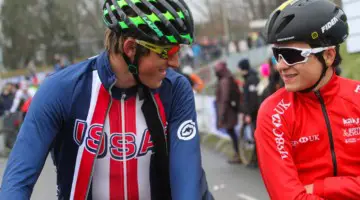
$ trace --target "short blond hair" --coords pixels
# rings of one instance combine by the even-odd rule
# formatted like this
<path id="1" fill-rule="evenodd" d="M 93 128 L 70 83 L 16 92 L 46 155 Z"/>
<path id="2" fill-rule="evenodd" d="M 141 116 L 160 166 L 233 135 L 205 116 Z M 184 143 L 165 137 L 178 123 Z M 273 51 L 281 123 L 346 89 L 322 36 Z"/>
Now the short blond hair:
<path id="1" fill-rule="evenodd" d="M 108 28 L 107 28 L 105 32 L 104 44 L 105 50 L 109 53 L 116 53 L 114 54 L 122 53 L 122 44 L 125 38 L 123 37 L 125 36 L 120 35 Z"/>
<path id="2" fill-rule="evenodd" d="M 122 47 L 124 42 L 129 36 L 125 34 L 119 34 L 114 31 L 110 30 L 112 29 L 107 28 L 105 31 L 104 45 L 105 49 L 108 53 L 116 54 L 120 54 L 123 53 L 123 49 Z M 149 50 L 139 45 L 137 46 L 137 50 L 139 50 L 139 54 L 142 55 L 147 55 L 151 52 Z"/>

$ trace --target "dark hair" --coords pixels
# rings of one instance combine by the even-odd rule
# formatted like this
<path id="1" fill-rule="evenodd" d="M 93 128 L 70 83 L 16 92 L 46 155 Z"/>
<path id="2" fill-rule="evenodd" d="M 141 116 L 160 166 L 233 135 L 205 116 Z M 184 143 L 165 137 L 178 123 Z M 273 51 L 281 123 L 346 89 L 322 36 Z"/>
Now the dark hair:
<path id="1" fill-rule="evenodd" d="M 336 45 L 335 49 L 336 53 L 334 61 L 332 65 L 334 67 L 339 67 L 342 61 L 342 58 L 340 52 L 340 45 Z"/>
<path id="2" fill-rule="evenodd" d="M 335 50 L 336 54 L 332 65 L 334 68 L 337 67 L 339 67 L 342 61 L 342 58 L 340 52 L 340 46 L 339 44 L 335 46 Z M 323 60 L 323 52 L 322 52 L 315 54 L 315 55 L 322 64 L 325 64 L 325 60 Z M 312 48 L 320 47 L 318 45 L 310 45 L 311 49 Z"/>

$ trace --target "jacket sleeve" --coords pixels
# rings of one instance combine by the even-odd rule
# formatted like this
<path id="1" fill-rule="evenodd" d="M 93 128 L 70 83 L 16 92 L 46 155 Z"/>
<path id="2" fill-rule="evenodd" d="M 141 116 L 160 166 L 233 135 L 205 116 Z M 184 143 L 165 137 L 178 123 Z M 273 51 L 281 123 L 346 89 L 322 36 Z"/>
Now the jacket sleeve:
<path id="1" fill-rule="evenodd" d="M 0 194 L 0 199 L 7 199 L 26 200 L 30 199 L 33 188 L 41 172 L 53 140 L 60 129 L 62 119 L 64 111 L 62 105 L 58 97 L 63 94 L 55 83 L 50 83 L 50 81 L 45 81 L 34 98 L 32 102 L 29 110 L 19 132 L 17 139 L 8 160 L 4 175 L 2 180 L 2 184 Z"/>
<path id="2" fill-rule="evenodd" d="M 190 77 L 194 84 L 195 88 L 195 89 L 197 92 L 201 92 L 203 89 L 205 85 L 204 84 L 203 80 L 196 74 L 191 74 Z"/>
<path id="3" fill-rule="evenodd" d="M 184 77 L 180 77 L 177 81 L 174 86 L 170 116 L 168 123 L 170 142 L 170 178 L 172 198 L 174 200 L 200 200 L 208 191 L 205 174 L 203 171 L 201 164 L 200 141 L 197 125 L 194 97 L 190 84 L 186 81 Z"/>
<path id="4" fill-rule="evenodd" d="M 360 176 L 356 177 L 348 177 L 341 176 L 337 177 L 329 177 L 322 180 L 315 181 L 314 186 L 314 194 L 318 195 L 326 199 L 333 200 L 338 199 L 342 199 L 355 200 L 360 199 Z"/>
<path id="5" fill-rule="evenodd" d="M 257 113 L 259 106 L 259 100 L 257 88 L 259 83 L 259 79 L 255 76 L 256 77 L 249 77 L 249 79 L 246 84 L 245 87 L 247 87 L 246 93 L 244 95 L 244 106 L 243 106 L 245 115 L 246 114 L 252 115 L 255 113 Z"/>
<path id="6" fill-rule="evenodd" d="M 322 198 L 317 195 L 307 194 L 305 189 L 299 178 L 292 156 L 291 150 L 291 144 L 289 140 L 289 134 L 286 128 L 286 124 L 283 118 L 278 118 L 278 115 L 272 118 L 273 107 L 263 104 L 259 111 L 257 122 L 257 126 L 255 134 L 257 152 L 261 174 L 266 187 L 271 199 L 274 200 L 280 200 L 284 199 L 289 200 L 318 200 Z M 275 123 L 273 125 L 273 119 Z"/>
<path id="7" fill-rule="evenodd" d="M 219 85 L 219 96 L 217 100 L 217 104 L 218 110 L 217 114 L 218 114 L 217 119 L 221 122 L 223 123 L 225 118 L 224 118 L 227 108 L 230 104 L 229 105 L 230 97 L 230 89 L 229 91 L 230 85 L 230 79 L 226 78 L 224 78 L 220 80 Z"/>

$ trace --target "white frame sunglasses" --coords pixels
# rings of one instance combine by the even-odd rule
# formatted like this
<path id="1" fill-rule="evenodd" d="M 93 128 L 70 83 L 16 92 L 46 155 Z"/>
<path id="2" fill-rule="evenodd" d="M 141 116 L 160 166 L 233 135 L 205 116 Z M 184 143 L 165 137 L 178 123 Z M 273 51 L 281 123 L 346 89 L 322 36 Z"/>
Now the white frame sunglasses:
<path id="1" fill-rule="evenodd" d="M 280 58 L 281 56 L 281 58 L 288 66 L 292 66 L 297 64 L 304 63 L 308 61 L 308 57 L 312 54 L 320 53 L 321 52 L 330 49 L 335 48 L 335 46 L 324 47 L 312 48 L 305 48 L 287 47 L 282 47 L 272 46 L 272 48 L 274 56 L 275 57 L 277 62 L 279 62 Z M 293 63 L 290 64 L 284 57 L 281 53 L 278 53 L 278 58 L 276 58 L 274 53 L 274 49 L 287 49 L 296 50 L 301 52 L 300 54 L 304 59 L 301 61 L 300 61 Z"/>

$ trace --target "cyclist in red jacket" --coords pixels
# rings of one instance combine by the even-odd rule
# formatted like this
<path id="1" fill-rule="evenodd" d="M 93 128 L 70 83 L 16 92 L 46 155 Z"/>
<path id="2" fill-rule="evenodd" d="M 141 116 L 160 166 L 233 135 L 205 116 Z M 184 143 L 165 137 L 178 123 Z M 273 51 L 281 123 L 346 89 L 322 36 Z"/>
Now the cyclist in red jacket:
<path id="1" fill-rule="evenodd" d="M 343 78 L 336 75 L 333 68 L 339 65 L 341 61 L 339 46 L 348 36 L 348 27 L 346 14 L 339 7 L 327 0 L 294 0 L 285 2 L 271 14 L 267 23 L 265 32 L 268 43 L 273 44 L 273 52 L 278 63 L 276 67 L 285 83 L 285 88 L 281 89 L 265 100 L 259 111 L 255 136 L 260 168 L 263 179 L 271 199 L 291 200 L 296 199 L 360 199 L 360 82 Z"/>

